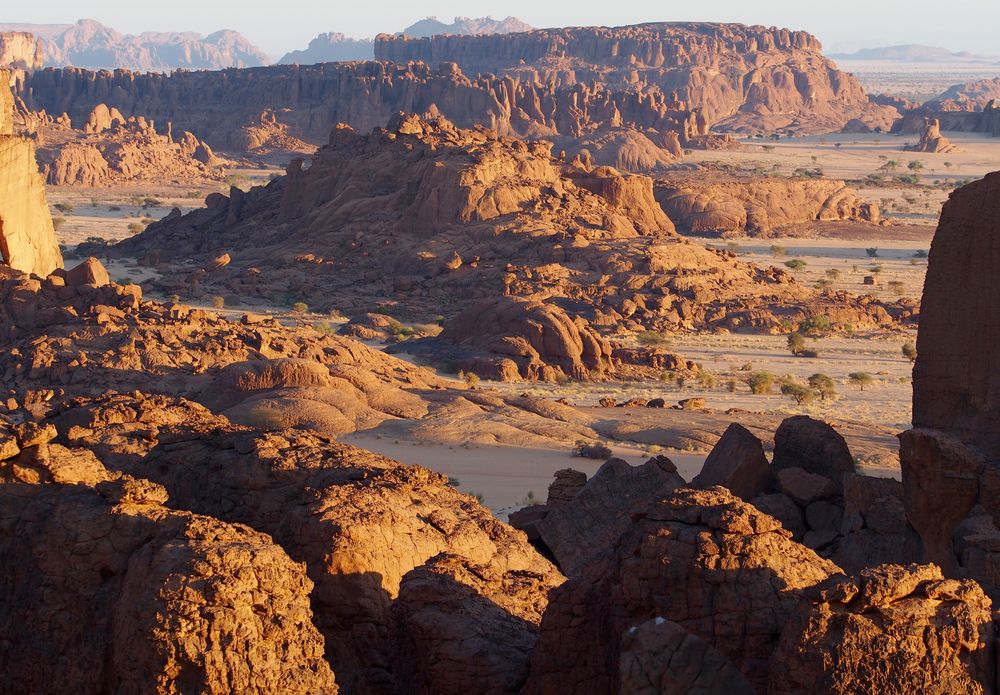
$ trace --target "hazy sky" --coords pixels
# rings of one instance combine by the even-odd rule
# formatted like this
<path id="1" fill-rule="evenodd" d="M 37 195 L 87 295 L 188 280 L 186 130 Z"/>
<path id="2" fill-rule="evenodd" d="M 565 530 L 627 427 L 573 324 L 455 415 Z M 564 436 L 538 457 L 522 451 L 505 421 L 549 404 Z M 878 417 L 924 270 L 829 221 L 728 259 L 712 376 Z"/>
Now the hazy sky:
<path id="1" fill-rule="evenodd" d="M 326 31 L 340 31 L 354 37 L 369 37 L 381 31 L 394 32 L 428 15 L 449 21 L 455 16 L 516 16 L 537 27 L 581 25 L 616 25 L 655 21 L 721 21 L 782 26 L 816 33 L 829 51 L 887 44 L 918 43 L 988 54 L 1000 54 L 1000 0 L 951 0 L 931 3 L 927 0 L 712 0 L 697 2 L 686 0 L 565 1 L 511 0 L 498 1 L 482 0 L 377 0 L 369 2 L 334 0 L 269 0 L 265 1 L 169 0 L 160 3 L 129 0 L 48 0 L 36 3 L 9 3 L 0 13 L 0 22 L 68 23 L 84 15 L 125 32 L 194 30 L 205 34 L 220 29 L 235 29 L 275 57 L 291 49 L 304 47 L 313 36 Z"/>

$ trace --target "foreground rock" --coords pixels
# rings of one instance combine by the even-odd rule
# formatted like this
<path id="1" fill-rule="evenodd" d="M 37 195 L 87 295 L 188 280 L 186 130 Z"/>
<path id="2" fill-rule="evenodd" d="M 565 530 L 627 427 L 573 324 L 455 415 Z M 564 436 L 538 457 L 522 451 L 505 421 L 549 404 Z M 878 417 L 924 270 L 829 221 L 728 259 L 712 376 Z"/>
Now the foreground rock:
<path id="1" fill-rule="evenodd" d="M 537 623 L 546 604 L 545 596 L 563 577 L 529 545 L 523 535 L 496 520 L 472 498 L 449 487 L 447 478 L 424 469 L 410 467 L 307 431 L 245 431 L 198 407 L 141 398 L 118 397 L 72 403 L 52 418 L 68 443 L 98 451 L 114 471 L 155 481 L 169 493 L 172 506 L 267 533 L 298 562 L 304 562 L 315 587 L 311 594 L 316 626 L 326 639 L 326 656 L 337 672 L 340 685 L 354 692 L 399 692 L 417 671 L 438 692 L 462 692 L 480 670 L 490 671 L 500 683 L 523 682 Z M 487 656 L 467 643 L 475 635 L 485 643 L 506 644 L 503 652 Z M 473 623 L 450 614 L 467 615 Z"/>
<path id="2" fill-rule="evenodd" d="M 806 600 L 785 626 L 781 641 L 771 660 L 770 694 L 811 692 L 846 693 L 993 693 L 994 640 L 990 601 L 973 581 L 944 580 L 938 567 L 885 565 L 862 571 L 856 578 L 835 577 L 805 592 Z"/>
<path id="3" fill-rule="evenodd" d="M 30 485 L 14 482 L 0 484 L 0 556 L 8 588 L 0 609 L 5 638 L 0 653 L 0 689 L 6 692 L 170 692 L 192 687 L 204 693 L 338 692 L 333 673 L 323 657 L 324 640 L 314 625 L 309 596 L 313 586 L 302 568 L 265 534 L 207 517 L 166 509 L 164 489 L 131 480 L 92 482 L 67 479 L 68 484 Z M 78 459 L 82 452 L 67 452 Z M 0 473 L 10 464 L 0 463 Z"/>
<path id="4" fill-rule="evenodd" d="M 781 524 L 719 488 L 706 491 L 679 490 L 637 518 L 623 536 L 585 576 L 573 578 L 550 595 L 550 606 L 542 621 L 539 643 L 532 657 L 532 669 L 526 693 L 566 691 L 613 692 L 619 677 L 622 640 L 628 630 L 655 617 L 670 620 L 709 645 L 734 664 L 759 691 L 767 687 L 770 655 L 797 600 L 795 590 L 815 585 L 838 571 L 838 567 L 793 541 Z"/>
<path id="5" fill-rule="evenodd" d="M 913 534 L 915 557 L 939 564 L 949 576 L 969 576 L 981 582 L 994 597 L 1000 588 L 996 539 L 1000 539 L 1000 504 L 997 500 L 1000 487 L 1000 382 L 996 351 L 990 347 L 1000 344 L 1000 325 L 995 310 L 1000 300 L 1000 287 L 995 276 L 1000 264 L 1000 251 L 995 242 L 995 222 L 1000 219 L 1000 174 L 994 173 L 955 192 L 946 204 L 932 245 L 923 301 L 918 346 L 919 354 L 914 372 L 914 430 L 901 434 L 901 457 L 906 515 Z"/>

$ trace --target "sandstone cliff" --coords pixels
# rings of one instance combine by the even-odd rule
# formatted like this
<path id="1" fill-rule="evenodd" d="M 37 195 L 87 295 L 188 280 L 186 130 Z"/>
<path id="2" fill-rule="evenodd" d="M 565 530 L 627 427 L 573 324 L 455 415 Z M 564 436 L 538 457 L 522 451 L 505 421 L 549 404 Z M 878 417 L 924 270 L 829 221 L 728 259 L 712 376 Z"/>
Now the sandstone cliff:
<path id="1" fill-rule="evenodd" d="M 434 65 L 442 60 L 458 64 L 467 74 L 482 73 L 531 78 L 565 87 L 598 81 L 613 89 L 676 91 L 680 98 L 703 112 L 709 123 L 725 129 L 753 132 L 786 128 L 794 130 L 838 130 L 848 121 L 871 109 L 859 83 L 823 56 L 818 39 L 804 32 L 735 24 L 661 23 L 612 28 L 598 27 L 536 30 L 505 36 L 439 36 L 424 38 L 377 36 L 375 58 L 404 64 L 417 59 Z"/>
<path id="2" fill-rule="evenodd" d="M 44 52 L 41 41 L 31 34 L 26 32 L 0 32 L 0 68 L 7 68 L 29 71 L 41 69 L 44 64 Z"/>
<path id="3" fill-rule="evenodd" d="M 994 598 L 1000 596 L 1000 577 L 995 542 L 1000 536 L 1000 379 L 995 347 L 1000 343 L 1000 322 L 997 315 L 1000 287 L 996 281 L 1000 252 L 996 240 L 996 226 L 1000 216 L 1000 173 L 994 173 L 953 193 L 943 210 L 931 250 L 921 310 L 918 355 L 914 371 L 913 429 L 902 434 L 901 458 L 907 518 L 912 532 L 913 553 L 940 566 L 951 576 L 969 576 L 983 583 Z"/>
<path id="4" fill-rule="evenodd" d="M 62 266 L 62 256 L 55 238 L 55 234 L 45 195 L 44 183 L 38 173 L 34 144 L 31 140 L 14 134 L 13 119 L 13 102 L 8 87 L 10 74 L 4 69 L 0 69 L 0 260 L 15 269 L 44 276 Z"/>

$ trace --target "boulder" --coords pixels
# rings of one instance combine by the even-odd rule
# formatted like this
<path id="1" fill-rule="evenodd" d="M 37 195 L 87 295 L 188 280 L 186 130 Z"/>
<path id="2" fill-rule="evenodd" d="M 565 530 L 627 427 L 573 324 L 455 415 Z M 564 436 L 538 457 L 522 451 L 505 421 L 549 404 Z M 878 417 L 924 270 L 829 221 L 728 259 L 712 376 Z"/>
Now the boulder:
<path id="1" fill-rule="evenodd" d="M 684 484 L 674 464 L 666 457 L 658 456 L 635 468 L 621 459 L 611 459 L 604 463 L 572 500 L 551 508 L 548 514 L 536 524 L 542 543 L 551 553 L 563 573 L 572 577 L 584 571 L 588 564 L 604 553 L 630 525 L 634 516 L 643 514 L 671 492 Z"/>
<path id="2" fill-rule="evenodd" d="M 68 287 L 77 287 L 85 285 L 102 286 L 108 285 L 111 282 L 109 273 L 100 261 L 94 257 L 89 257 L 82 262 L 71 269 L 67 270 L 65 280 Z"/>
<path id="3" fill-rule="evenodd" d="M 844 474 L 855 473 L 855 462 L 845 441 L 830 425 L 806 416 L 793 416 L 783 421 L 774 435 L 775 442 L 772 466 L 779 475 L 781 470 L 788 468 L 799 468 L 811 474 L 821 476 L 831 481 L 837 493 L 842 493 Z"/>
<path id="4" fill-rule="evenodd" d="M 770 475 L 770 467 L 760 440 L 748 430 L 737 423 L 733 423 L 727 429 L 707 458 L 701 472 L 692 480 L 692 487 L 703 488 L 718 486 L 726 487 L 735 495 L 747 501 L 764 492 L 768 486 Z"/>

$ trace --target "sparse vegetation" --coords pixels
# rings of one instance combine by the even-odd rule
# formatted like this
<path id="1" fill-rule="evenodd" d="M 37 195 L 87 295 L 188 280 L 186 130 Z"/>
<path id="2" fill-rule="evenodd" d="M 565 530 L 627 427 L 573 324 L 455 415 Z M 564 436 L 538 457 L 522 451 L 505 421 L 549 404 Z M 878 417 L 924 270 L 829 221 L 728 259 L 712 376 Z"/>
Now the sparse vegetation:
<path id="1" fill-rule="evenodd" d="M 901 349 L 902 355 L 906 358 L 911 362 L 915 362 L 917 355 L 917 349 L 915 343 L 912 341 L 908 341 L 903 344 Z"/>
<path id="2" fill-rule="evenodd" d="M 793 270 L 800 270 L 806 267 L 807 263 L 803 260 L 799 259 L 792 259 L 785 262 L 784 265 L 789 268 Z"/>
<path id="3" fill-rule="evenodd" d="M 53 205 L 54 208 L 60 212 L 66 214 L 71 213 L 75 210 L 75 206 L 73 204 L 66 202 L 60 202 Z"/>
<path id="4" fill-rule="evenodd" d="M 573 451 L 574 456 L 590 459 L 599 460 L 608 460 L 613 454 L 612 450 L 605 445 L 599 443 L 595 444 L 591 444 L 583 441 L 578 441 Z"/>
<path id="5" fill-rule="evenodd" d="M 649 347 L 663 347 L 669 345 L 670 341 L 668 336 L 661 331 L 647 330 L 639 333 L 636 337 L 637 342 L 641 345 Z"/>
<path id="6" fill-rule="evenodd" d="M 746 383 L 754 395 L 763 395 L 771 393 L 775 382 L 775 376 L 769 372 L 763 371 L 752 372 L 746 379 Z"/>
<path id="7" fill-rule="evenodd" d="M 299 301 L 292 304 L 291 308 L 293 312 L 299 314 L 303 314 L 308 312 L 308 305 L 304 302 Z"/>
<path id="8" fill-rule="evenodd" d="M 213 296 L 211 302 L 214 309 L 220 310 L 225 307 L 225 297 L 217 295 Z"/>
<path id="9" fill-rule="evenodd" d="M 476 389 L 480 383 L 480 377 L 475 373 L 471 371 L 466 372 L 464 371 L 459 371 L 458 374 L 459 379 L 465 382 L 470 389 Z"/>

